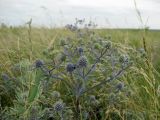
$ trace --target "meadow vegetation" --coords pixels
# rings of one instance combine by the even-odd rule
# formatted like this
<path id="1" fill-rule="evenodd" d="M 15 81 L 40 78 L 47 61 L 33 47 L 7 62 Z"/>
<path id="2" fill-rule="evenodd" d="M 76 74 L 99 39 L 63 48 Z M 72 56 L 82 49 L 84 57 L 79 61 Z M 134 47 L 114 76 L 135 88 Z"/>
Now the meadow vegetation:
<path id="1" fill-rule="evenodd" d="M 64 28 L 47 28 L 43 27 L 39 28 L 30 26 L 8 27 L 4 25 L 0 27 L 0 71 L 1 75 L 0 82 L 0 119 L 5 120 L 159 120 L 160 118 L 160 36 L 160 30 L 140 29 L 95 29 L 93 24 L 83 27 L 83 21 L 78 21 L 76 25 L 69 25 Z M 80 28 L 76 26 L 81 26 Z"/>

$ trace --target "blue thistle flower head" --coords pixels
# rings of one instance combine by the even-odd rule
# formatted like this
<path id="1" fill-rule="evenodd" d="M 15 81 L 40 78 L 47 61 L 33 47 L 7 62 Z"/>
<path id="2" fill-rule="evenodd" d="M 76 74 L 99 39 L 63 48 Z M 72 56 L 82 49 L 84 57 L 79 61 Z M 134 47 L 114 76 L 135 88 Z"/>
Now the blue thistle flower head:
<path id="1" fill-rule="evenodd" d="M 71 72 L 70 73 L 74 71 L 76 68 L 77 67 L 73 64 L 72 63 L 68 63 L 66 67 L 67 72 Z"/>
<path id="2" fill-rule="evenodd" d="M 44 64 L 43 60 L 36 60 L 35 64 L 36 68 L 42 67 Z"/>
<path id="3" fill-rule="evenodd" d="M 119 59 L 119 62 L 122 63 L 128 63 L 129 61 L 129 57 L 126 55 L 121 55 Z"/>
<path id="4" fill-rule="evenodd" d="M 65 26 L 67 27 L 66 28 L 72 31 L 75 31 L 79 28 L 75 25 L 69 24 Z"/>
<path id="5" fill-rule="evenodd" d="M 112 45 L 111 41 L 102 41 L 102 45 L 106 48 L 109 49 L 113 46 Z"/>
<path id="6" fill-rule="evenodd" d="M 81 56 L 78 62 L 78 65 L 81 67 L 87 67 L 88 61 L 86 57 L 85 56 Z"/>
<path id="7" fill-rule="evenodd" d="M 84 48 L 80 47 L 79 46 L 78 51 L 80 54 L 83 53 L 83 49 Z"/>
<path id="8" fill-rule="evenodd" d="M 117 84 L 116 89 L 119 91 L 123 89 L 124 87 L 124 83 L 121 82 Z"/>
<path id="9" fill-rule="evenodd" d="M 63 110 L 64 108 L 64 103 L 61 101 L 57 101 L 54 105 L 54 110 L 57 112 L 59 112 Z"/>
<path id="10" fill-rule="evenodd" d="M 6 73 L 2 73 L 1 76 L 2 79 L 5 80 L 9 80 L 10 78 Z"/>
<path id="11" fill-rule="evenodd" d="M 105 41 L 104 44 L 105 48 L 110 49 L 112 47 L 112 43 L 109 41 Z"/>

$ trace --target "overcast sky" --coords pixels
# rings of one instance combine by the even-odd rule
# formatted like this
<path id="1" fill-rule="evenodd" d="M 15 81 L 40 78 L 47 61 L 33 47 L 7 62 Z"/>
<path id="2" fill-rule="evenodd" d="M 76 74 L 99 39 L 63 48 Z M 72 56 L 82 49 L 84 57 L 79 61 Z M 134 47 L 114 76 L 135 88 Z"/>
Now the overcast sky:
<path id="1" fill-rule="evenodd" d="M 134 0 L 0 0 L 0 20 L 1 24 L 3 22 L 12 25 L 22 25 L 28 21 L 31 17 L 33 19 L 33 23 L 34 25 L 49 26 L 63 26 L 68 23 L 73 23 L 76 17 L 77 18 L 83 19 L 84 18 L 87 20 L 91 20 L 95 22 L 100 26 L 103 27 L 126 28 L 140 27 L 141 25 L 138 19 L 135 8 L 134 4 Z M 138 8 L 141 12 L 144 23 L 147 23 L 147 26 L 154 29 L 160 29 L 160 0 L 136 0 Z"/>

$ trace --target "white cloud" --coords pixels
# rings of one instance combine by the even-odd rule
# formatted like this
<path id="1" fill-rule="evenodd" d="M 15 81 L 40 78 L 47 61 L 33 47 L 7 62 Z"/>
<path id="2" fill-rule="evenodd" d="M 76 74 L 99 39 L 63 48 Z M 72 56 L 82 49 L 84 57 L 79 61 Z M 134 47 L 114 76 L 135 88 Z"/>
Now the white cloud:
<path id="1" fill-rule="evenodd" d="M 114 0 L 69 0 L 69 4 L 71 5 L 78 6 L 85 6 L 89 7 L 87 6 L 94 7 L 114 7 L 112 6 L 117 7 L 128 7 L 132 5 L 130 4 L 134 1 L 128 0 L 118 0 L 120 1 Z"/>
<path id="2" fill-rule="evenodd" d="M 43 24 L 46 25 L 54 24 L 59 25 L 70 23 L 74 20 L 75 17 L 82 18 L 92 19 L 102 26 L 108 26 L 108 24 L 106 20 L 110 21 L 112 27 L 137 27 L 140 25 L 137 18 L 135 10 L 134 1 L 132 0 L 0 0 L 0 20 L 2 20 L 7 23 L 17 25 L 25 23 L 26 21 L 32 17 L 33 19 L 34 24 L 41 25 Z M 160 26 L 159 22 L 160 16 L 158 16 L 160 13 L 160 1 L 158 0 L 135 0 L 137 1 L 137 5 L 142 14 L 144 20 L 145 22 L 149 16 L 149 20 L 148 25 L 153 28 L 160 28 Z"/>

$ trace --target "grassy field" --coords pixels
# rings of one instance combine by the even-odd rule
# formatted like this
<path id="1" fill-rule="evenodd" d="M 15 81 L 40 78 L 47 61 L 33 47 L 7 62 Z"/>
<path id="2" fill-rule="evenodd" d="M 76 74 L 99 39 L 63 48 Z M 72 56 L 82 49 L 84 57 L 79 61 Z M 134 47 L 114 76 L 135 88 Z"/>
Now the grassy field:
<path id="1" fill-rule="evenodd" d="M 35 63 L 36 60 L 41 59 L 48 63 L 53 60 L 55 56 L 53 54 L 46 58 L 46 51 L 51 50 L 51 54 L 53 52 L 61 51 L 61 49 L 58 45 L 61 38 L 72 37 L 76 39 L 71 31 L 64 29 L 33 28 L 23 27 L 0 27 L 0 70 L 1 74 L 6 74 L 10 76 L 10 78 L 18 77 L 18 80 L 10 80 L 6 85 L 4 80 L 0 78 L 0 118 L 6 120 L 19 120 L 17 119 L 24 120 L 32 119 L 29 117 L 38 117 L 32 120 L 51 120 L 56 116 L 55 120 L 65 120 L 61 114 L 54 113 L 50 113 L 50 117 L 43 118 L 46 114 L 46 108 L 50 108 L 56 104 L 56 99 L 52 98 L 51 93 L 56 90 L 61 93 L 61 98 L 66 105 L 66 112 L 63 114 L 71 117 L 65 119 L 72 120 L 80 119 L 85 120 L 123 120 L 160 120 L 160 39 L 160 31 L 156 30 L 122 29 L 97 29 L 93 31 L 101 37 L 112 37 L 108 39 L 116 46 L 120 47 L 125 52 L 131 54 L 131 60 L 133 57 L 133 65 L 117 80 L 125 83 L 124 91 L 113 94 L 111 92 L 107 92 L 110 87 L 112 88 L 117 83 L 106 84 L 101 88 L 99 87 L 91 92 L 85 94 L 78 103 L 78 108 L 77 107 L 77 99 L 75 100 L 73 95 L 67 92 L 71 90 L 69 86 L 70 82 L 51 82 L 46 92 L 39 83 L 36 90 L 34 80 L 36 81 L 34 74 L 26 71 L 25 73 L 20 70 L 20 72 L 16 72 L 12 69 L 14 65 L 21 63 L 21 67 L 27 68 Z M 98 102 L 98 107 L 90 105 L 89 106 L 85 99 L 90 95 L 94 95 Z M 135 56 L 134 52 L 138 51 L 144 47 L 146 56 L 143 58 Z M 117 96 L 118 101 L 112 105 L 110 105 L 109 99 Z M 34 98 L 29 100 L 32 91 L 32 87 L 36 92 Z M 84 44 L 90 41 L 85 37 Z M 96 71 L 94 74 L 98 77 L 100 73 Z M 80 115 L 75 114 L 77 109 L 79 110 Z M 36 114 L 36 116 L 32 115 L 33 110 Z M 65 76 L 63 76 L 67 80 L 71 80 Z M 88 83 L 90 87 L 93 84 Z M 73 42 L 75 46 L 78 44 Z M 89 62 L 92 63 L 92 58 Z M 32 108 L 35 107 L 35 112 Z M 88 53 L 87 56 L 91 57 Z M 77 118 L 74 116 L 80 116 Z M 125 96 L 127 93 L 128 97 Z M 114 100 L 111 100 L 112 103 Z"/>
<path id="2" fill-rule="evenodd" d="M 5 64 L 7 65 L 11 63 L 12 62 L 17 62 L 25 58 L 28 58 L 28 56 L 30 52 L 30 46 L 31 44 L 29 40 L 28 28 L 26 27 L 18 27 L 14 28 L 1 28 L 0 31 L 0 36 L 1 42 L 0 46 L 1 54 L 1 64 Z M 70 33 L 65 30 L 59 29 L 38 28 L 32 28 L 31 36 L 34 56 L 32 57 L 35 59 L 43 57 L 42 54 L 43 50 L 47 48 L 51 47 L 55 40 L 60 37 L 64 37 Z M 133 47 L 135 49 L 143 48 L 143 40 L 144 34 L 143 30 L 133 29 L 125 30 L 127 29 L 102 29 L 104 30 L 98 29 L 100 30 L 96 30 L 101 36 L 105 36 L 108 35 L 112 37 L 112 41 L 124 44 L 124 45 Z M 160 41 L 159 42 L 160 35 L 160 31 L 158 30 L 150 30 L 145 33 L 146 44 L 151 56 L 152 56 L 152 63 L 155 65 L 156 69 L 160 70 L 160 67 L 158 66 L 160 61 L 159 60 L 160 56 L 158 53 L 160 49 L 160 45 L 159 47 Z"/>

